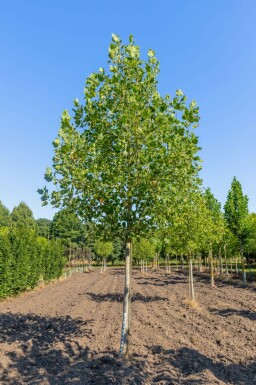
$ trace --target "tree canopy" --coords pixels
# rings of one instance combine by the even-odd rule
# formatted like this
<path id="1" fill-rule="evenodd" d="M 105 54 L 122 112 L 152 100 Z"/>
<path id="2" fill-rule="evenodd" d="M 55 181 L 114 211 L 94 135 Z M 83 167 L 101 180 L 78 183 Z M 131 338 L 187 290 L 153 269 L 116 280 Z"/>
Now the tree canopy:
<path id="1" fill-rule="evenodd" d="M 87 78 L 84 93 L 84 104 L 80 104 L 78 100 L 74 101 L 73 118 L 65 110 L 62 116 L 61 125 L 57 139 L 53 143 L 55 150 L 52 168 L 47 168 L 45 176 L 47 181 L 52 181 L 56 188 L 49 194 L 46 187 L 40 190 L 44 204 L 48 202 L 57 207 L 71 207 L 87 221 L 94 221 L 99 225 L 107 222 L 111 231 L 122 233 L 124 239 L 139 235 L 143 235 L 159 226 L 160 222 L 169 221 L 188 184 L 195 183 L 199 166 L 197 139 L 192 130 L 198 123 L 198 107 L 194 101 L 187 105 L 185 96 L 179 89 L 172 100 L 168 95 L 162 98 L 157 90 L 157 75 L 159 71 L 159 63 L 152 50 L 148 50 L 148 58 L 145 62 L 140 56 L 140 50 L 130 35 L 128 46 L 123 44 L 118 36 L 113 35 L 109 50 L 109 67 L 108 71 L 101 68 Z"/>

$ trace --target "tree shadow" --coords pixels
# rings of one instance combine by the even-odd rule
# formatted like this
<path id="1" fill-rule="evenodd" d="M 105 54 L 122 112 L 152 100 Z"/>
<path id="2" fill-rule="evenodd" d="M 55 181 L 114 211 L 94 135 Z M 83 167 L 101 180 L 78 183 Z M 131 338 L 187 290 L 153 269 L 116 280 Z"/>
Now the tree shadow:
<path id="1" fill-rule="evenodd" d="M 26 315 L 9 313 L 1 315 L 0 319 L 1 337 L 0 342 L 5 344 L 5 353 L 2 349 L 2 360 L 1 364 L 2 374 L 0 381 L 1 385 L 21 385 L 28 384 L 32 385 L 47 384 L 53 385 L 62 384 L 105 384 L 116 384 L 135 383 L 139 385 L 144 383 L 146 377 L 135 364 L 133 360 L 128 361 L 121 359 L 117 353 L 111 350 L 99 353 L 90 350 L 85 341 L 85 346 L 81 346 L 81 335 L 88 341 L 95 337 L 90 328 L 92 320 L 85 321 L 68 317 L 42 317 L 32 314 Z"/>
<path id="2" fill-rule="evenodd" d="M 251 385 L 256 384 L 256 364 L 253 360 L 247 364 L 239 364 L 229 363 L 226 357 L 220 354 L 218 356 L 218 360 L 214 361 L 210 358 L 200 353 L 194 349 L 184 347 L 178 350 L 165 350 L 160 346 L 151 347 L 152 353 L 159 356 L 159 359 L 155 369 L 157 370 L 157 365 L 161 366 L 167 364 L 174 367 L 180 379 L 179 384 L 202 384 L 209 383 L 209 372 L 211 372 L 216 378 L 226 383 L 237 385 Z M 170 376 L 170 381 L 173 381 L 173 377 Z M 214 379 L 212 383 L 217 383 Z M 167 380 L 166 384 L 170 384 Z M 176 382 L 170 382 L 171 384 Z"/>
<path id="3" fill-rule="evenodd" d="M 99 303 L 100 302 L 123 302 L 123 294 L 116 293 L 100 294 L 93 293 L 89 292 L 85 293 L 94 301 Z M 132 296 L 131 301 L 133 302 L 137 302 L 137 301 L 146 303 L 150 302 L 161 301 L 168 301 L 168 298 L 164 297 L 156 296 L 145 296 L 139 293 L 133 293 Z"/>
<path id="4" fill-rule="evenodd" d="M 251 290 L 252 291 L 256 291 L 256 287 L 254 282 L 251 281 L 246 285 L 245 286 L 241 278 L 239 280 L 239 277 L 235 275 L 236 274 L 226 276 L 225 274 L 221 275 L 215 275 L 215 281 L 217 285 L 221 287 L 230 286 L 238 288 L 247 289 Z M 210 285 L 210 273 L 208 272 L 204 272 L 194 271 L 194 276 L 196 277 L 197 281 L 207 284 L 208 282 Z"/>
<path id="5" fill-rule="evenodd" d="M 160 286 L 158 287 L 164 286 L 173 285 L 187 282 L 185 278 L 186 277 L 180 277 L 175 275 L 174 278 L 171 273 L 170 275 L 166 275 L 164 278 L 146 277 L 136 277 L 133 279 L 137 280 L 137 284 L 142 285 Z"/>
<path id="6" fill-rule="evenodd" d="M 256 321 L 256 313 L 249 310 L 245 310 L 227 309 L 220 309 L 212 308 L 208 310 L 213 313 L 224 317 L 235 315 L 247 318 L 253 321 Z"/>
<path id="7" fill-rule="evenodd" d="M 256 363 L 240 364 L 229 363 L 226 357 L 220 354 L 214 360 L 200 353 L 194 349 L 184 347 L 177 350 L 167 350 L 159 346 L 147 347 L 150 358 L 133 353 L 129 360 L 124 360 L 114 350 L 108 350 L 98 353 L 89 349 L 88 344 L 90 339 L 95 337 L 92 333 L 91 327 L 93 320 L 72 319 L 71 317 L 42 317 L 32 314 L 25 315 L 8 313 L 0 316 L 1 340 L 5 350 L 2 350 L 2 362 L 3 374 L 0 380 L 1 385 L 22 385 L 26 384 L 33 385 L 46 384 L 55 385 L 60 384 L 93 385 L 107 385 L 112 384 L 121 385 L 132 384 L 141 385 L 157 383 L 167 385 L 184 384 L 197 385 L 214 383 L 218 380 L 235 385 L 254 385 L 256 378 Z"/>

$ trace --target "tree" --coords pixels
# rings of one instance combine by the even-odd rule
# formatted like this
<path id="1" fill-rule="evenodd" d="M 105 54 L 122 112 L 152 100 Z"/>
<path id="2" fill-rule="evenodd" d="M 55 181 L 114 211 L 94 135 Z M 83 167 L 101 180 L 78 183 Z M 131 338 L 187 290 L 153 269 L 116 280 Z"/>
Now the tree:
<path id="1" fill-rule="evenodd" d="M 118 36 L 112 34 L 112 41 L 109 48 L 109 72 L 101 68 L 87 78 L 84 93 L 84 104 L 80 104 L 78 100 L 74 101 L 73 120 L 67 111 L 63 113 L 58 138 L 54 140 L 55 154 L 52 168 L 46 168 L 45 179 L 52 182 L 56 187 L 50 194 L 46 187 L 39 190 L 44 205 L 49 202 L 56 207 L 72 207 L 85 221 L 96 222 L 98 226 L 104 226 L 107 222 L 109 230 L 115 235 L 120 235 L 126 244 L 126 259 L 123 321 L 120 352 L 124 355 L 128 355 L 130 328 L 131 286 L 130 280 L 131 272 L 132 239 L 142 236 L 146 236 L 157 228 L 165 225 L 186 193 L 187 186 L 192 179 L 196 180 L 199 167 L 197 154 L 198 148 L 198 140 L 193 131 L 199 121 L 197 104 L 193 101 L 187 106 L 186 98 L 180 89 L 172 100 L 168 95 L 162 98 L 157 90 L 157 75 L 159 71 L 159 64 L 152 49 L 148 51 L 148 59 L 144 62 L 140 57 L 140 48 L 135 45 L 133 37 L 129 36 L 129 45 L 124 45 Z"/>
<path id="2" fill-rule="evenodd" d="M 214 278 L 213 265 L 213 245 L 219 245 L 224 235 L 225 228 L 223 215 L 221 211 L 221 204 L 214 196 L 210 189 L 211 188 L 207 188 L 204 193 L 204 198 L 206 206 L 208 210 L 207 231 L 207 237 L 209 254 L 210 264 L 211 283 L 211 287 L 215 286 Z M 220 259 L 221 272 L 222 274 L 222 259 L 221 254 L 219 255 Z"/>
<path id="3" fill-rule="evenodd" d="M 248 197 L 243 194 L 242 187 L 239 181 L 234 177 L 228 194 L 226 202 L 224 206 L 224 216 L 228 226 L 231 231 L 237 238 L 239 242 L 240 248 L 240 252 L 243 270 L 243 280 L 246 285 L 246 277 L 244 261 L 243 252 L 244 245 L 246 237 L 246 219 L 248 215 Z"/>
<path id="4" fill-rule="evenodd" d="M 141 269 L 147 273 L 147 264 L 149 260 L 153 260 L 154 257 L 156 252 L 156 243 L 154 239 L 149 239 L 141 238 L 141 239 L 134 242 L 133 253 L 135 257 L 140 259 L 142 263 Z M 145 271 L 145 267 L 144 263 L 146 263 L 146 271 Z"/>
<path id="5" fill-rule="evenodd" d="M 196 188 L 192 189 L 187 193 L 187 197 L 182 206 L 177 211 L 176 218 L 173 224 L 171 224 L 169 233 L 171 240 L 173 237 L 174 241 L 173 246 L 182 254 L 187 255 L 188 259 L 189 270 L 188 285 L 189 299 L 193 301 L 195 300 L 193 277 L 193 267 L 192 260 L 193 256 L 196 252 L 200 251 L 205 240 L 206 234 L 208 210 L 207 210 L 203 196 L 200 190 Z"/>
<path id="6" fill-rule="evenodd" d="M 106 261 L 113 251 L 113 243 L 109 241 L 108 242 L 100 241 L 102 240 L 97 240 L 94 247 L 95 251 L 102 259 L 102 268 L 104 272 L 106 268 Z"/>
<path id="7" fill-rule="evenodd" d="M 10 213 L 7 207 L 4 206 L 0 200 L 0 227 L 7 227 L 9 226 L 11 222 L 11 218 Z"/>
<path id="8" fill-rule="evenodd" d="M 12 221 L 15 225 L 27 227 L 33 229 L 37 228 L 36 227 L 36 222 L 33 216 L 33 212 L 32 211 L 25 202 L 21 202 L 18 206 L 14 208 L 11 214 Z"/>
<path id="9" fill-rule="evenodd" d="M 45 238 L 49 239 L 50 238 L 51 226 L 52 221 L 48 219 L 44 218 L 40 218 L 36 220 L 38 231 L 38 235 Z"/>
<path id="10" fill-rule="evenodd" d="M 83 234 L 83 227 L 81 221 L 75 213 L 67 209 L 63 209 L 55 214 L 51 223 L 51 234 L 52 238 L 60 238 L 67 241 L 67 243 L 74 242 L 78 242 L 82 240 Z"/>

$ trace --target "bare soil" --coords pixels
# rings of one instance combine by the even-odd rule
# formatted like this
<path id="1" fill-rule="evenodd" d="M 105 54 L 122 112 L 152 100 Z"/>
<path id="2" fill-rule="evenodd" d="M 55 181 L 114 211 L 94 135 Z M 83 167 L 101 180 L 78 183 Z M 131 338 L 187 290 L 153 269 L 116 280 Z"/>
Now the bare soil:
<path id="1" fill-rule="evenodd" d="M 256 384 L 256 324 L 256 287 L 243 287 L 228 281 L 217 283 L 217 288 L 211 289 L 208 276 L 202 274 L 195 277 L 195 291 L 198 304 L 192 305 L 187 302 L 187 275 L 177 271 L 168 276 L 163 272 L 151 272 L 146 276 L 137 271 L 133 271 L 132 324 L 132 343 L 129 360 L 122 360 L 118 354 L 121 326 L 124 273 L 122 269 L 109 270 L 101 275 L 98 270 L 90 273 L 78 273 L 65 280 L 0 303 L 0 329 L 1 375 L 0 383 L 4 385 L 33 384 L 47 385 L 66 384 L 159 384 L 186 384 L 201 385 L 226 384 L 249 385 Z"/>

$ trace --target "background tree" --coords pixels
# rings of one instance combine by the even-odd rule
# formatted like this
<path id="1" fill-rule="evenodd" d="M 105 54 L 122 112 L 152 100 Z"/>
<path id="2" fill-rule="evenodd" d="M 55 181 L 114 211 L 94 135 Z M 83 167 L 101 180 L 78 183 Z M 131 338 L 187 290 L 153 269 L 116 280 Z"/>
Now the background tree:
<path id="1" fill-rule="evenodd" d="M 102 68 L 88 77 L 84 91 L 84 105 L 75 99 L 73 120 L 66 110 L 62 116 L 58 137 L 53 143 L 55 150 L 52 168 L 47 168 L 45 176 L 47 181 L 52 181 L 57 187 L 50 195 L 46 187 L 38 191 L 42 195 L 43 205 L 49 202 L 56 207 L 70 207 L 86 221 L 104 226 L 107 222 L 113 235 L 120 235 L 126 244 L 126 259 L 123 322 L 120 351 L 124 355 L 128 354 L 130 327 L 131 287 L 131 263 L 132 239 L 142 236 L 146 236 L 158 227 L 164 226 L 186 193 L 187 182 L 197 178 L 198 167 L 198 140 L 192 131 L 199 121 L 197 104 L 193 101 L 187 106 L 185 97 L 181 91 L 177 91 L 176 95 L 172 100 L 169 96 L 161 97 L 157 89 L 157 75 L 159 71 L 159 64 L 152 49 L 148 51 L 148 60 L 144 61 L 140 58 L 140 50 L 130 35 L 128 45 L 123 44 L 118 36 L 112 34 L 112 41 L 109 48 L 109 72 Z"/>
<path id="2" fill-rule="evenodd" d="M 37 226 L 38 235 L 47 239 L 50 239 L 51 235 L 51 227 L 52 221 L 48 219 L 44 218 L 40 218 L 36 220 Z"/>
<path id="3" fill-rule="evenodd" d="M 36 222 L 33 216 L 33 212 L 32 211 L 25 202 L 21 202 L 18 206 L 14 208 L 11 214 L 12 221 L 14 225 L 17 225 L 32 228 L 30 229 L 35 229 L 36 227 Z"/>
<path id="4" fill-rule="evenodd" d="M 224 214 L 227 225 L 231 231 L 237 238 L 239 242 L 241 259 L 243 271 L 243 278 L 245 284 L 246 282 L 246 276 L 244 260 L 243 251 L 244 245 L 246 238 L 246 219 L 248 215 L 248 197 L 243 194 L 242 187 L 239 181 L 234 177 L 228 194 L 226 202 L 224 206 Z"/>
<path id="5" fill-rule="evenodd" d="M 82 240 L 83 236 L 83 227 L 81 221 L 75 213 L 67 209 L 63 209 L 55 214 L 51 223 L 51 232 L 52 238 L 60 238 L 69 242 L 78 242 Z"/>
<path id="6" fill-rule="evenodd" d="M 156 242 L 152 239 L 141 238 L 141 239 L 135 241 L 133 245 L 133 254 L 136 259 L 140 259 L 141 261 L 141 270 L 145 273 L 147 274 L 147 269 L 148 265 L 147 265 L 149 261 L 153 261 L 156 251 Z"/>
<path id="7" fill-rule="evenodd" d="M 225 229 L 224 220 L 223 215 L 221 209 L 221 204 L 214 196 L 210 189 L 211 188 L 207 188 L 204 193 L 204 198 L 206 207 L 208 210 L 208 218 L 206 227 L 207 231 L 207 236 L 210 264 L 211 286 L 214 287 L 215 285 L 214 279 L 213 262 L 213 248 L 216 247 L 219 251 L 220 244 L 223 238 Z M 222 274 L 222 257 L 219 253 L 220 261 L 220 269 Z"/>
<path id="8" fill-rule="evenodd" d="M 3 227 L 10 226 L 11 221 L 11 217 L 10 212 L 7 207 L 4 206 L 0 200 L 0 227 Z"/>
<path id="9" fill-rule="evenodd" d="M 107 263 L 107 259 L 111 254 L 113 251 L 113 243 L 109 241 L 105 241 L 97 240 L 95 243 L 94 248 L 95 252 L 102 258 L 102 271 L 105 271 L 106 269 Z"/>

